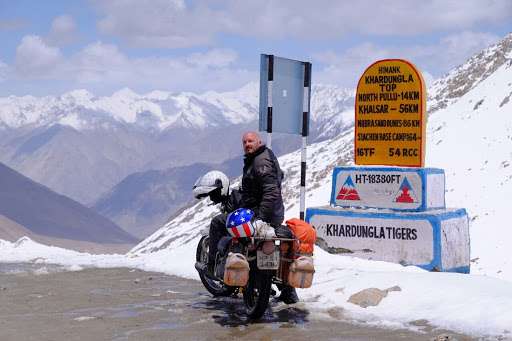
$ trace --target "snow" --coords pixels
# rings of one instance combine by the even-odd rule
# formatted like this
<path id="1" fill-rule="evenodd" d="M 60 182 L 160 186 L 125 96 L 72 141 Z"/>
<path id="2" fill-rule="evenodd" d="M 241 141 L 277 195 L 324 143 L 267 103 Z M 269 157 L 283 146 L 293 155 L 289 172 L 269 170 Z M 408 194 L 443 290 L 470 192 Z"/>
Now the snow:
<path id="1" fill-rule="evenodd" d="M 155 129 L 163 130 L 176 127 L 203 129 L 213 127 L 253 122 L 257 120 L 259 101 L 258 93 L 260 84 L 252 82 L 237 90 L 223 93 L 211 91 L 201 94 L 197 94 L 189 92 L 173 93 L 157 90 L 141 95 L 128 88 L 124 88 L 109 96 L 98 97 L 84 89 L 73 90 L 58 96 L 37 97 L 29 96 L 18 97 L 12 96 L 0 98 L 0 126 L 18 128 L 30 125 L 34 127 L 51 125 L 57 123 L 70 126 L 79 130 L 90 130 L 100 127 L 114 127 L 120 124 L 131 127 L 150 128 L 150 134 Z M 351 125 L 350 119 L 346 124 L 339 112 L 353 107 L 354 91 L 330 86 L 315 85 L 312 90 L 312 120 L 320 122 L 325 137 L 333 137 L 343 125 Z M 142 113 L 145 118 L 150 117 L 152 124 L 148 125 L 148 119 L 139 119 Z"/>
<path id="2" fill-rule="evenodd" d="M 330 318 L 327 312 L 332 309 L 343 309 L 345 316 L 357 323 L 368 323 L 384 327 L 419 329 L 413 321 L 426 320 L 433 326 L 480 337 L 512 337 L 512 286 L 510 282 L 485 276 L 427 272 L 415 267 L 406 267 L 396 264 L 366 260 L 345 256 L 328 254 L 317 247 L 314 258 L 316 270 L 313 285 L 310 289 L 299 289 L 299 294 L 307 309 L 318 316 Z M 199 280 L 194 267 L 196 238 L 178 248 L 161 250 L 153 253 L 120 255 L 92 255 L 39 244 L 25 237 L 14 243 L 0 240 L 0 262 L 26 262 L 42 264 L 59 264 L 69 271 L 77 271 L 83 268 L 92 267 L 108 268 L 121 267 L 137 268 L 148 271 L 157 271 L 192 279 Z M 392 291 L 376 306 L 364 308 L 348 302 L 350 296 L 364 289 L 371 288 L 387 289 L 396 286 L 400 287 L 401 291 Z M 42 267 L 38 274 L 43 275 L 51 272 Z"/>
<path id="3" fill-rule="evenodd" d="M 446 202 L 450 205 L 467 208 L 470 218 L 470 229 L 472 258 L 478 258 L 472 268 L 472 273 L 492 276 L 512 281 L 512 261 L 506 256 L 512 240 L 512 234 L 510 214 L 510 198 L 512 194 L 512 169 L 509 165 L 512 159 L 512 121 L 510 117 L 512 106 L 510 102 L 500 107 L 502 100 L 512 92 L 512 86 L 496 86 L 510 83 L 512 68 L 504 64 L 488 78 L 446 109 L 439 110 L 429 118 L 427 164 L 433 167 L 444 168 L 447 176 Z M 477 102 L 484 101 L 475 109 Z"/>

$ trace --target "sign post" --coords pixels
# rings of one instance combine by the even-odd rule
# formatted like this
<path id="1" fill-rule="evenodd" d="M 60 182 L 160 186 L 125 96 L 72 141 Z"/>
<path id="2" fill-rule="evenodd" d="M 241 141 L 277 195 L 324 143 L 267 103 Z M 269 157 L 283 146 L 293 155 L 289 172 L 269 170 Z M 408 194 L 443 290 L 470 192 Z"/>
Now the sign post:
<path id="1" fill-rule="evenodd" d="M 426 122 L 426 96 L 425 83 L 420 73 L 413 64 L 401 59 L 388 59 L 375 62 L 366 69 L 358 82 L 355 105 L 355 163 L 359 165 L 384 165 L 414 167 L 423 167 L 425 158 Z"/>
<path id="2" fill-rule="evenodd" d="M 267 131 L 267 146 L 271 147 L 272 132 L 277 132 L 302 135 L 300 195 L 300 219 L 304 219 L 305 205 L 305 189 L 307 145 L 307 137 L 309 133 L 310 102 L 311 84 L 311 63 L 262 54 L 260 66 L 260 96 L 259 119 L 259 131 Z"/>
<path id="3" fill-rule="evenodd" d="M 426 97 L 425 84 L 420 73 L 411 63 L 401 59 L 388 59 L 375 62 L 366 69 L 358 82 L 355 105 L 355 139 L 354 154 L 356 167 L 334 167 L 330 206 L 307 208 L 306 220 L 316 228 L 318 245 L 332 253 L 347 253 L 351 256 L 375 260 L 391 261 L 405 265 L 415 265 L 428 270 L 470 273 L 470 245 L 468 216 L 466 210 L 446 208 L 445 197 L 445 175 L 442 169 L 424 167 L 426 131 Z"/>

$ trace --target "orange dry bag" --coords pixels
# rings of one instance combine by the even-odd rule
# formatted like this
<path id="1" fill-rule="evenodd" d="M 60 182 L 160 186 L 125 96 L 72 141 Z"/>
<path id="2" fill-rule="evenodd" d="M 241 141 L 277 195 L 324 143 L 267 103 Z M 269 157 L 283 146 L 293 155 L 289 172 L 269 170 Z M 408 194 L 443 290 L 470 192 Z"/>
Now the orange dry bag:
<path id="1" fill-rule="evenodd" d="M 293 218 L 286 221 L 288 227 L 294 234 L 296 238 L 298 238 L 300 243 L 298 251 L 301 254 L 313 254 L 314 246 L 316 239 L 316 230 L 308 223 L 304 221 L 297 218 Z"/>

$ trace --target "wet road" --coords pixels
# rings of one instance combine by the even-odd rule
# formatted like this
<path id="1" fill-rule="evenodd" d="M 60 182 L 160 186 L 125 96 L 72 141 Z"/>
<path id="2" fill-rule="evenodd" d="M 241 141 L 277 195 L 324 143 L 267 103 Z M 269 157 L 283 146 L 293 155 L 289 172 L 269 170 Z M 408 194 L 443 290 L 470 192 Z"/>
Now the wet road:
<path id="1" fill-rule="evenodd" d="M 332 310 L 324 314 L 308 311 L 304 303 L 288 306 L 274 301 L 261 320 L 256 322 L 247 320 L 244 314 L 242 300 L 235 298 L 214 299 L 205 291 L 200 282 L 176 277 L 130 269 L 90 269 L 72 272 L 60 272 L 59 268 L 40 265 L 12 265 L 0 264 L 0 340 L 182 340 L 307 340 L 471 340 L 465 336 L 430 328 L 425 322 L 416 322 L 421 333 L 402 330 L 389 330 L 348 323 L 341 310 Z"/>

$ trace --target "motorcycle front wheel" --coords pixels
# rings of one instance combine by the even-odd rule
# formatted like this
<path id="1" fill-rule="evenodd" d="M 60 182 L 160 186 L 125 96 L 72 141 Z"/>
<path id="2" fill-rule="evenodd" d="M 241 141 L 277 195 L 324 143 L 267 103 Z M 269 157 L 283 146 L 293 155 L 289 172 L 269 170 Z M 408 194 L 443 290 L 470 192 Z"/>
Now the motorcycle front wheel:
<path id="1" fill-rule="evenodd" d="M 222 297 L 231 296 L 235 291 L 237 287 L 232 287 L 225 285 L 222 281 L 213 279 L 208 276 L 202 271 L 198 271 L 200 279 L 204 286 L 213 296 L 218 297 Z M 197 247 L 196 254 L 196 261 L 206 265 L 208 262 L 209 236 L 203 236 L 200 240 Z"/>
<path id="2" fill-rule="evenodd" d="M 257 319 L 261 318 L 267 309 L 270 297 L 272 280 L 272 274 L 268 271 L 264 271 L 256 269 L 255 270 L 251 270 L 247 286 L 243 292 L 243 298 L 246 309 L 246 312 L 249 318 L 253 319 Z"/>

